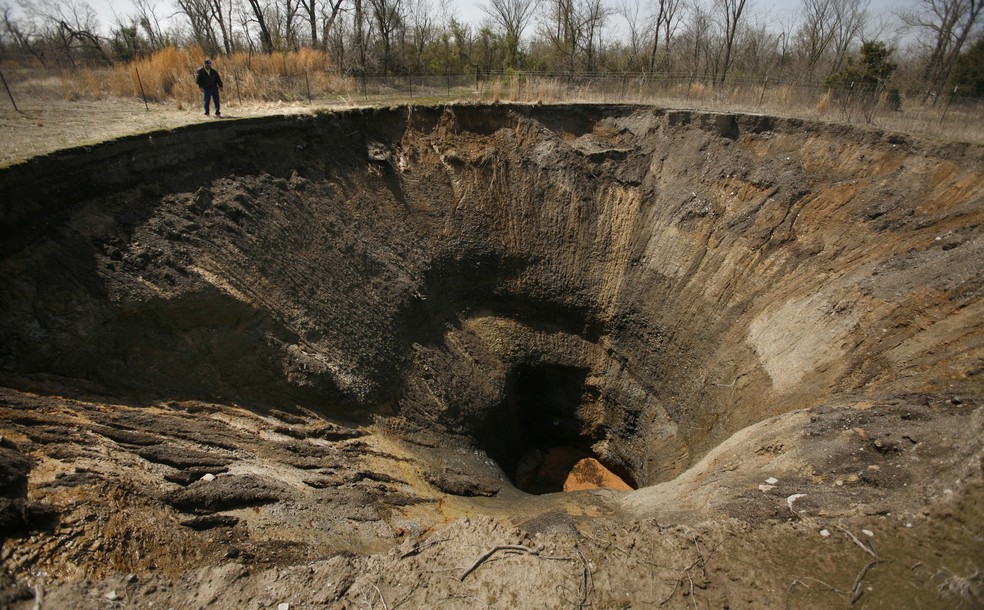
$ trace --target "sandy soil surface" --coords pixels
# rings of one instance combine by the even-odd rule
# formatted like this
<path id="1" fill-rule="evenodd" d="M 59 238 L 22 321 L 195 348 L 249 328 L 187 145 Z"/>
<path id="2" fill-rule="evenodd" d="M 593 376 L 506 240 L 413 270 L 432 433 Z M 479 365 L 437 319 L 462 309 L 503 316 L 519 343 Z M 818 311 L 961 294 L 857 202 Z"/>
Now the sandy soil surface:
<path id="1" fill-rule="evenodd" d="M 204 116 L 200 108 L 178 108 L 171 104 L 144 104 L 140 101 L 129 99 L 71 101 L 62 99 L 53 99 L 39 102 L 24 98 L 18 104 L 18 113 L 9 102 L 0 105 L 0 167 L 63 149 L 90 145 L 128 135 L 171 129 L 194 123 L 278 114 L 295 114 L 320 109 L 348 107 L 346 104 L 274 104 L 270 103 L 240 104 L 234 102 L 225 104 L 222 119 Z"/>

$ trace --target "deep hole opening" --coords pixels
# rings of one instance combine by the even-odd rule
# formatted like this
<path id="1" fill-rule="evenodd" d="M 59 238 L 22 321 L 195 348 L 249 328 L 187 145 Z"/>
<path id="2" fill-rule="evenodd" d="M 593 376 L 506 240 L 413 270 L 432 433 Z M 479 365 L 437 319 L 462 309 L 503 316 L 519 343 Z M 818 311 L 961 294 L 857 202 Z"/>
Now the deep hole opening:
<path id="1" fill-rule="evenodd" d="M 635 489 L 631 474 L 608 463 L 591 448 L 598 442 L 605 439 L 605 431 L 598 418 L 598 391 L 587 383 L 588 369 L 551 364 L 521 365 L 508 376 L 503 403 L 494 411 L 495 415 L 475 437 L 480 445 L 499 465 L 517 488 L 532 494 L 539 494 L 605 487 Z"/>

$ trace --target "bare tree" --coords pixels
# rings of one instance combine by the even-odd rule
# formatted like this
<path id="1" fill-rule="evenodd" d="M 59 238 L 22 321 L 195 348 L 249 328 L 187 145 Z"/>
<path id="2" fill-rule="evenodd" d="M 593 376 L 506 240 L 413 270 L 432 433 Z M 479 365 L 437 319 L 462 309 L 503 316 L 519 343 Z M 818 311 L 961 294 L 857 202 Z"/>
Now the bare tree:
<path id="1" fill-rule="evenodd" d="M 137 22 L 146 35 L 148 39 L 151 50 L 159 50 L 168 44 L 168 38 L 164 35 L 160 24 L 160 20 L 155 11 L 155 4 L 150 0 L 132 0 L 133 6 L 136 11 L 135 16 Z"/>
<path id="2" fill-rule="evenodd" d="M 301 9 L 300 0 L 283 0 L 283 2 L 276 5 L 276 13 L 278 17 L 279 28 L 282 41 L 281 48 L 290 48 L 296 50 L 300 47 L 300 43 L 297 30 L 298 17 Z"/>
<path id="3" fill-rule="evenodd" d="M 602 0 L 584 0 L 582 15 L 585 43 L 585 67 L 588 72 L 595 72 L 595 66 L 597 49 L 601 46 L 601 37 L 605 23 L 612 12 L 604 5 Z"/>
<path id="4" fill-rule="evenodd" d="M 417 75 L 426 72 L 425 55 L 428 47 L 437 40 L 438 27 L 432 7 L 429 0 L 407 0 L 407 16 L 405 20 L 405 27 L 401 29 L 405 39 L 404 48 L 409 50 L 408 65 Z"/>
<path id="5" fill-rule="evenodd" d="M 928 48 L 929 53 L 923 73 L 923 77 L 928 86 L 928 91 L 939 94 L 946 84 L 964 44 L 979 25 L 979 19 L 984 0 L 919 0 L 919 10 L 901 14 L 904 22 L 919 32 L 921 43 Z"/>
<path id="6" fill-rule="evenodd" d="M 714 0 L 714 5 L 719 13 L 719 17 L 723 32 L 723 57 L 721 63 L 720 82 L 724 83 L 733 61 L 734 47 L 736 38 L 747 4 L 747 0 Z"/>
<path id="7" fill-rule="evenodd" d="M 191 30 L 191 35 L 195 42 L 211 55 L 217 53 L 221 47 L 213 25 L 212 12 L 209 0 L 175 0 L 180 14 L 184 15 Z"/>
<path id="8" fill-rule="evenodd" d="M 249 19 L 251 23 L 255 24 L 259 31 L 261 50 L 265 53 L 271 53 L 274 48 L 273 39 L 267 23 L 266 14 L 267 4 L 265 0 L 247 0 L 251 13 Z M 190 0 L 176 0 L 181 2 Z"/>
<path id="9" fill-rule="evenodd" d="M 665 52 L 664 56 L 668 56 L 672 34 L 677 25 L 676 16 L 681 5 L 681 0 L 653 0 L 650 29 L 652 39 L 650 47 L 649 71 L 655 71 L 657 66 L 660 43 L 662 39 Z"/>
<path id="10" fill-rule="evenodd" d="M 818 64 L 827 53 L 833 43 L 837 16 L 834 5 L 837 0 L 802 0 L 802 21 L 800 26 L 794 34 L 799 52 L 801 52 L 807 78 L 812 79 Z"/>
<path id="11" fill-rule="evenodd" d="M 489 0 L 484 4 L 480 5 L 481 10 L 491 18 L 493 23 L 500 31 L 506 46 L 505 68 L 512 68 L 517 66 L 519 54 L 519 47 L 522 35 L 529 24 L 533 16 L 538 4 L 536 0 Z"/>
<path id="12" fill-rule="evenodd" d="M 629 37 L 627 46 L 629 53 L 628 68 L 631 70 L 636 70 L 641 68 L 641 60 L 643 36 L 642 7 L 640 0 L 621 0 L 621 2 L 615 10 L 616 14 L 623 18 L 626 24 Z"/>
<path id="13" fill-rule="evenodd" d="M 312 47 L 317 48 L 327 49 L 327 39 L 328 33 L 334 25 L 342 8 L 343 0 L 325 0 L 321 2 L 317 0 L 298 0 L 299 5 L 308 21 L 310 32 L 310 42 Z M 319 29 L 321 33 L 321 42 L 319 45 Z"/>
<path id="14" fill-rule="evenodd" d="M 212 20 L 217 24 L 222 41 L 222 47 L 226 53 L 231 53 L 233 49 L 232 20 L 233 14 L 233 4 L 232 0 L 207 0 L 207 9 Z"/>
<path id="15" fill-rule="evenodd" d="M 869 5 L 869 0 L 838 0 L 834 1 L 833 53 L 832 64 L 829 69 L 831 73 L 841 70 L 845 65 L 853 47 L 861 42 L 864 37 L 869 18 L 867 10 Z"/>
<path id="16" fill-rule="evenodd" d="M 30 22 L 20 22 L 14 19 L 12 6 L 3 5 L 3 30 L 14 43 L 18 49 L 29 54 L 37 59 L 43 67 L 47 68 L 45 46 L 36 34 L 35 25 Z"/>
<path id="17" fill-rule="evenodd" d="M 392 57 L 391 56 L 394 33 L 403 25 L 403 0 L 369 0 L 373 21 L 382 45 L 382 72 L 384 76 L 388 74 Z"/>
<path id="18" fill-rule="evenodd" d="M 706 75 L 710 69 L 711 43 L 710 35 L 712 22 L 710 14 L 702 5 L 694 2 L 689 13 L 689 19 L 685 22 L 683 36 L 687 51 L 687 63 L 692 76 L 702 72 Z"/>
<path id="19" fill-rule="evenodd" d="M 99 34 L 99 23 L 94 9 L 84 0 L 21 0 L 21 6 L 30 18 L 38 21 L 41 26 L 39 32 L 52 46 L 56 47 L 66 60 L 74 67 L 76 57 L 98 59 L 106 63 L 111 63 L 102 46 L 102 40 Z"/>
<path id="20" fill-rule="evenodd" d="M 328 47 L 327 42 L 328 33 L 333 29 L 341 13 L 343 2 L 345 0 L 327 0 L 322 7 L 321 12 L 321 25 L 323 36 L 323 40 L 325 40 L 324 48 L 327 50 Z"/>

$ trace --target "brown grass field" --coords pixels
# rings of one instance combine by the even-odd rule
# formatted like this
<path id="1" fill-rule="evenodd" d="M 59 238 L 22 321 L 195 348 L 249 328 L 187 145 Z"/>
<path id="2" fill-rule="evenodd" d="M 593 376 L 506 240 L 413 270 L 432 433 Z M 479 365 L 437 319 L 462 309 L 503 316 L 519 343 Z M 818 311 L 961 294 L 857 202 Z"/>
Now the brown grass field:
<path id="1" fill-rule="evenodd" d="M 901 111 L 887 110 L 885 99 L 861 101 L 825 90 L 784 84 L 740 83 L 717 88 L 688 80 L 652 80 L 641 76 L 603 75 L 567 77 L 526 74 L 501 76 L 478 80 L 473 74 L 442 77 L 359 78 L 339 76 L 326 54 L 307 49 L 297 52 L 262 55 L 240 53 L 217 58 L 215 65 L 224 78 L 223 115 L 228 118 L 311 112 L 344 107 L 375 105 L 454 103 L 628 103 L 703 110 L 765 114 L 845 124 L 859 124 L 894 132 L 927 136 L 939 140 L 984 143 L 984 104 L 965 101 L 924 104 L 919 100 L 904 99 Z M 6 64 L 1 66 L 8 88 L 0 105 L 0 164 L 7 165 L 56 150 L 87 145 L 130 134 L 169 129 L 209 119 L 202 116 L 201 99 L 192 74 L 206 56 L 201 49 L 168 49 L 141 60 L 108 68 L 42 72 Z"/>

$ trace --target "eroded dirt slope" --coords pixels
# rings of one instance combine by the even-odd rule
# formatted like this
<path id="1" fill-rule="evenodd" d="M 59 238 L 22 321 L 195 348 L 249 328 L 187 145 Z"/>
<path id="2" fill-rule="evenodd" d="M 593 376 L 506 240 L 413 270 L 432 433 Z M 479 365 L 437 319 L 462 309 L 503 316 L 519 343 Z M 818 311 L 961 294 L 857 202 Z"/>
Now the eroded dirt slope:
<path id="1" fill-rule="evenodd" d="M 203 125 L 44 157 L 3 171 L 0 361 L 5 378 L 3 433 L 12 486 L 5 505 L 11 532 L 40 531 L 4 544 L 10 597 L 35 595 L 43 578 L 53 601 L 229 607 L 337 604 L 530 607 L 550 598 L 552 606 L 812 606 L 861 600 L 873 606 L 973 604 L 980 600 L 982 436 L 982 150 L 799 121 L 624 107 L 493 107 L 370 110 Z M 589 453 L 640 489 L 529 497 L 510 483 L 558 445 Z"/>

